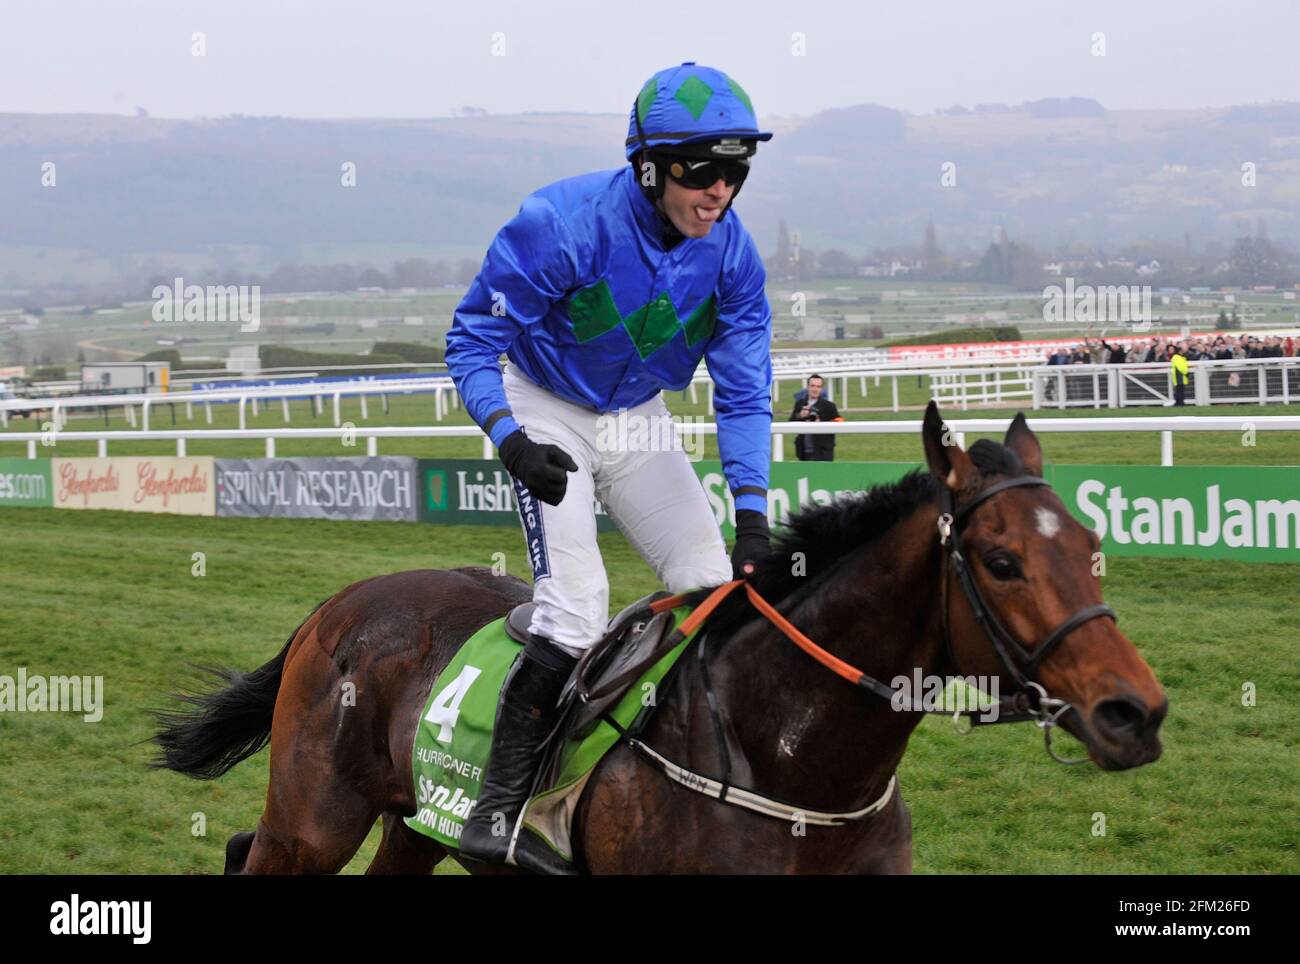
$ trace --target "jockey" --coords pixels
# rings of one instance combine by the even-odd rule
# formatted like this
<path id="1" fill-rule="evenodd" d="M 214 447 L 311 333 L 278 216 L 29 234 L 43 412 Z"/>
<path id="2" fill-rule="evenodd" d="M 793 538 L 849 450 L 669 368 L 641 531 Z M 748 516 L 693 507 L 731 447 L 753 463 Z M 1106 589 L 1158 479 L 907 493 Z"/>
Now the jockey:
<path id="1" fill-rule="evenodd" d="M 658 72 L 643 86 L 631 110 L 625 151 L 631 166 L 563 179 L 530 195 L 488 248 L 482 268 L 455 312 L 444 357 L 468 412 L 491 438 L 513 480 L 533 572 L 535 608 L 528 643 L 503 686 L 491 752 L 480 795 L 459 839 L 461 855 L 541 872 L 571 872 L 567 863 L 519 825 L 561 691 L 578 658 L 604 634 L 608 618 L 608 585 L 597 543 L 597 500 L 671 593 L 714 585 L 745 575 L 768 549 L 767 494 L 770 454 L 772 325 L 763 264 L 754 242 L 732 209 L 759 141 L 766 141 L 746 91 L 719 70 L 687 63 Z M 703 358 L 714 383 L 719 451 L 735 510 L 736 545 L 730 560 L 704 490 L 679 443 L 660 392 L 686 388 Z M 665 436 L 669 445 L 643 444 Z"/>

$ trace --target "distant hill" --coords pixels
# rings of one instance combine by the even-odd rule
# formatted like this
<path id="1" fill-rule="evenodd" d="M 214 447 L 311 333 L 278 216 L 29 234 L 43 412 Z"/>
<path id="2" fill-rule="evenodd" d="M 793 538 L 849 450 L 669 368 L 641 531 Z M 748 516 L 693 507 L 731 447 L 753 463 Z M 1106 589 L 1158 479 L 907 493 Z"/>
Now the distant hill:
<path id="1" fill-rule="evenodd" d="M 284 262 L 370 261 L 385 268 L 396 256 L 476 257 L 527 192 L 562 176 L 623 164 L 624 117 L 612 115 L 533 114 L 425 120 L 307 120 L 242 117 L 185 121 L 126 116 L 0 114 L 0 289 L 78 273 L 123 274 L 195 264 L 265 270 Z M 1052 248 L 1073 240 L 1112 246 L 1147 238 L 1229 242 L 1264 219 L 1273 240 L 1300 248 L 1300 104 L 1268 104 L 1210 110 L 1107 111 L 1085 98 L 1062 98 L 1011 107 L 995 104 L 916 117 L 871 104 L 825 111 L 809 117 L 764 119 L 778 135 L 762 148 L 737 208 L 766 253 L 775 246 L 778 221 L 784 218 L 806 246 L 862 253 L 876 246 L 920 243 L 925 221 L 933 219 L 943 247 L 981 249 L 999 224 L 1013 237 Z M 341 164 L 357 164 L 357 187 L 340 187 Z M 56 187 L 40 186 L 44 162 L 56 164 Z M 1256 166 L 1256 187 L 1242 187 L 1241 165 Z M 955 164 L 956 186 L 940 185 L 945 163 Z"/>

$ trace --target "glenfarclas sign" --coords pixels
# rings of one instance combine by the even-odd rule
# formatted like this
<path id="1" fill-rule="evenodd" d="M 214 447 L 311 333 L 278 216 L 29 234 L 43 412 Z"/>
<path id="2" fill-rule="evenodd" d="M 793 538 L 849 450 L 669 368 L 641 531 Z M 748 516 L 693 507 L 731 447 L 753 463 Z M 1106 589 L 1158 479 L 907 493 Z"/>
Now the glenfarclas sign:
<path id="1" fill-rule="evenodd" d="M 54 500 L 55 506 L 64 506 L 77 501 L 83 507 L 90 507 L 93 498 L 105 493 L 117 493 L 120 489 L 120 478 L 113 465 L 109 464 L 102 467 L 94 463 L 99 460 L 85 460 L 88 464 L 77 464 L 84 460 L 68 459 L 59 459 L 57 470 L 58 485 Z"/>
<path id="2" fill-rule="evenodd" d="M 211 465 L 203 472 L 198 464 L 192 466 L 188 475 L 179 475 L 174 465 L 166 467 L 166 476 L 152 460 L 141 462 L 137 468 L 137 483 L 133 498 L 137 505 L 151 499 L 161 499 L 163 508 L 167 510 L 173 497 L 189 495 L 202 495 L 210 491 L 212 476 Z"/>
<path id="3" fill-rule="evenodd" d="M 160 457 L 57 458 L 52 460 L 55 485 L 53 504 L 61 508 L 157 512 L 203 515 L 215 515 L 214 484 L 214 463 L 211 457 Z"/>

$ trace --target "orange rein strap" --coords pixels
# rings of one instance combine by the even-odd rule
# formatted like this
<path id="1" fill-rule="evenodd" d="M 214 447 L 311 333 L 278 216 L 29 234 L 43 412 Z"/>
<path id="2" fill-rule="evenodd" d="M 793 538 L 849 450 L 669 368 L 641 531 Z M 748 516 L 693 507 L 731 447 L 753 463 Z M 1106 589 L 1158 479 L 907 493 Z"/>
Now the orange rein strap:
<path id="1" fill-rule="evenodd" d="M 864 673 L 823 649 L 800 631 L 758 593 L 750 583 L 740 578 L 721 585 L 715 590 L 683 621 L 677 630 L 684 636 L 689 636 L 737 586 L 743 583 L 750 601 L 754 607 L 803 651 L 836 674 L 856 685 L 864 679 Z M 680 605 L 687 601 L 687 596 L 680 594 L 651 602 L 650 611 L 657 613 Z"/>

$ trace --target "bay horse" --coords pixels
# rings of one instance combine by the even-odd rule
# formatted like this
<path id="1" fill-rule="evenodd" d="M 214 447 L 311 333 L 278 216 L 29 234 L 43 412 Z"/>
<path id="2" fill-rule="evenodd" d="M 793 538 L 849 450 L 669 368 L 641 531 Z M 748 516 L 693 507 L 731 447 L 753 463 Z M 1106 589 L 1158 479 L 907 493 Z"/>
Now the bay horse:
<path id="1" fill-rule="evenodd" d="M 929 471 L 794 513 L 748 584 L 835 659 L 876 680 L 921 674 L 994 677 L 1005 691 L 1052 696 L 1053 720 L 1083 743 L 1092 762 L 1106 771 L 1133 768 L 1157 760 L 1167 700 L 1151 669 L 1111 618 L 1091 563 L 1099 543 L 1042 481 L 1042 452 L 1021 414 L 1000 443 L 981 439 L 966 452 L 952 441 L 932 401 L 921 432 Z M 793 831 L 790 821 L 723 803 L 675 780 L 627 740 L 619 743 L 596 766 L 577 801 L 572 833 L 576 866 L 589 873 L 908 873 L 912 865 L 911 821 L 894 776 L 921 716 L 831 674 L 735 592 L 712 615 L 665 685 L 640 741 L 685 769 L 808 808 L 845 813 L 877 800 L 867 817 Z M 407 827 L 401 818 L 416 813 L 411 757 L 415 730 L 435 678 L 469 636 L 532 595 L 528 583 L 473 567 L 402 572 L 358 581 L 317 606 L 273 660 L 249 674 L 223 669 L 224 689 L 185 697 L 191 708 L 160 715 L 158 767 L 210 780 L 270 744 L 270 785 L 257 830 L 235 834 L 226 847 L 226 873 L 338 873 L 354 855 L 378 818 L 384 835 L 367 873 L 426 874 L 453 851 Z M 1015 646 L 1033 665 L 1003 659 L 1006 645 Z M 500 870 L 464 860 L 471 872 Z"/>

